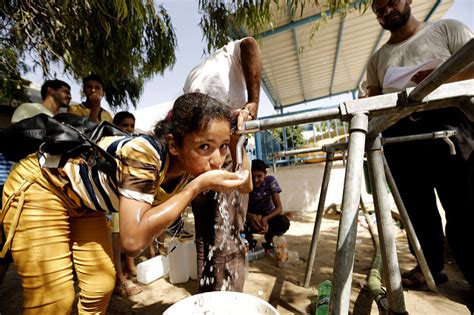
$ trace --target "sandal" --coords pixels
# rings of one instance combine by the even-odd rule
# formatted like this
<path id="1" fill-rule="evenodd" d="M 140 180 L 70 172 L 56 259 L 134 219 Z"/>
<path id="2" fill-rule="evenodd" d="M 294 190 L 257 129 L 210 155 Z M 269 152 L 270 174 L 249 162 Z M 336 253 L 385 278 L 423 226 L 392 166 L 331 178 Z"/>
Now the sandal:
<path id="1" fill-rule="evenodd" d="M 410 274 L 410 277 L 403 277 L 402 280 L 402 286 L 409 289 L 418 289 L 422 288 L 425 284 L 426 283 L 425 279 L 423 275 L 420 271 L 415 271 Z"/>
<path id="2" fill-rule="evenodd" d="M 125 282 L 120 284 L 116 289 L 117 293 L 119 293 L 123 298 L 128 297 L 136 295 L 142 292 L 143 290 L 140 286 L 134 283 L 130 280 L 126 280 Z"/>
<path id="3" fill-rule="evenodd" d="M 402 273 L 402 283 L 403 287 L 411 289 L 417 289 L 421 288 L 425 285 L 426 281 L 420 267 L 417 265 L 415 268 L 407 272 Z M 436 273 L 432 273 L 433 278 L 436 284 L 442 284 L 448 281 L 448 277 L 446 273 L 442 271 Z"/>

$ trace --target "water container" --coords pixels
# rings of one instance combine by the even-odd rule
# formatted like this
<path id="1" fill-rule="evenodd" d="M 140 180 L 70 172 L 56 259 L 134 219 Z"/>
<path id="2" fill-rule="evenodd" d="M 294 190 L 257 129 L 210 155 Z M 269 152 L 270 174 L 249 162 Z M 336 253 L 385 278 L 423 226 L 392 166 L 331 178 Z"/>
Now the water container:
<path id="1" fill-rule="evenodd" d="M 274 239 L 274 249 L 278 264 L 279 267 L 283 267 L 286 263 L 288 260 L 288 246 L 286 238 L 282 235 L 283 236 L 275 236 Z"/>
<path id="2" fill-rule="evenodd" d="M 264 248 L 261 248 L 259 249 L 250 250 L 247 254 L 249 262 L 250 261 L 256 260 L 265 256 L 265 252 Z"/>
<path id="3" fill-rule="evenodd" d="M 143 284 L 148 284 L 162 277 L 166 277 L 169 272 L 169 266 L 168 257 L 159 255 L 145 261 L 141 262 L 137 265 L 137 281 Z"/>
<path id="4" fill-rule="evenodd" d="M 169 278 L 171 283 L 174 284 L 184 283 L 188 281 L 190 276 L 190 270 L 189 266 L 188 257 L 189 246 L 184 242 L 175 240 L 170 243 L 168 249 L 168 255 L 170 268 L 169 273 L 170 277 Z"/>
<path id="5" fill-rule="evenodd" d="M 197 278 L 197 257 L 196 246 L 194 241 L 188 241 L 186 242 L 187 250 L 187 259 L 188 263 L 189 273 L 191 279 L 196 280 Z"/>
<path id="6" fill-rule="evenodd" d="M 319 285 L 318 292 L 318 296 L 315 315 L 327 315 L 329 311 L 329 300 L 331 292 L 331 287 L 332 285 L 330 280 L 325 280 Z"/>

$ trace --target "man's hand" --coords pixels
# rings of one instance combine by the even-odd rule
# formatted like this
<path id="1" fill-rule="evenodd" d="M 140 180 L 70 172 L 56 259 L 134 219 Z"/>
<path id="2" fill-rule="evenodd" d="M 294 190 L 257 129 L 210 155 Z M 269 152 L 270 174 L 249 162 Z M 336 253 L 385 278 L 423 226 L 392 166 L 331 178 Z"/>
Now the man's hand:
<path id="1" fill-rule="evenodd" d="M 250 116 L 248 120 L 253 120 L 257 118 L 258 110 L 258 106 L 257 102 L 247 102 L 245 106 L 244 105 L 244 109 L 247 109 L 249 113 L 249 117 Z"/>
<path id="2" fill-rule="evenodd" d="M 90 96 L 88 100 L 90 105 L 91 110 L 96 110 L 100 108 L 100 107 L 102 96 L 101 94 L 97 92 L 93 92 Z"/>
<path id="3" fill-rule="evenodd" d="M 262 231 L 259 233 L 266 233 L 268 230 L 268 218 L 266 217 L 262 217 L 261 221 L 262 227 Z"/>
<path id="4" fill-rule="evenodd" d="M 256 233 L 261 233 L 261 232 L 263 229 L 261 219 L 262 218 L 261 215 L 251 214 L 252 213 L 247 213 L 247 221 L 249 224 L 252 231 Z"/>
<path id="5" fill-rule="evenodd" d="M 435 70 L 436 69 L 427 69 L 429 70 L 424 70 L 418 71 L 415 75 L 414 74 L 410 80 L 415 83 L 418 84 L 426 78 L 429 74 Z"/>
<path id="6" fill-rule="evenodd" d="M 244 122 L 248 121 L 253 120 L 255 119 L 257 115 L 258 105 L 256 102 L 248 102 L 244 107 L 237 112 L 237 127 L 238 131 L 242 131 L 244 127 Z"/>

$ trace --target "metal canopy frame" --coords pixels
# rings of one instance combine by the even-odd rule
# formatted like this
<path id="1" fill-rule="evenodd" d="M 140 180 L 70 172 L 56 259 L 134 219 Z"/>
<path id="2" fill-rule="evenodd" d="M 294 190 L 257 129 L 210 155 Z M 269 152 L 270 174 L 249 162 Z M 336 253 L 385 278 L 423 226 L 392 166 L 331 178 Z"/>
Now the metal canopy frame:
<path id="1" fill-rule="evenodd" d="M 325 16 L 330 16 L 331 12 L 328 10 L 322 13 L 310 8 L 309 15 L 298 19 L 288 9 L 283 18 L 277 19 L 277 27 L 254 35 L 261 43 L 263 68 L 262 75 L 262 87 L 269 98 L 275 110 L 279 110 L 341 94 L 357 91 L 365 76 L 368 61 L 372 55 L 389 35 L 377 23 L 370 11 L 362 15 L 356 9 L 345 16 L 335 16 L 326 23 L 321 25 L 321 30 L 315 31 L 315 41 L 321 38 L 330 38 L 334 36 L 330 41 L 322 39 L 313 45 L 309 42 L 308 32 L 312 28 L 311 23 L 318 23 Z M 425 21 L 440 18 L 447 10 L 454 0 L 419 0 L 411 6 L 415 13 L 423 15 L 419 18 Z M 325 74 L 316 74 L 317 70 L 307 68 L 311 64 L 308 58 L 314 59 L 314 64 L 323 66 Z M 314 56 L 312 52 L 317 52 L 327 45 L 334 46 L 332 53 L 318 54 Z M 288 44 L 281 53 L 283 43 Z M 291 71 L 277 70 L 282 67 Z"/>
<path id="2" fill-rule="evenodd" d="M 357 230 L 356 219 L 360 200 L 364 153 L 367 152 L 370 180 L 372 186 L 381 248 L 384 277 L 387 294 L 389 311 L 398 314 L 406 313 L 404 298 L 394 236 L 391 224 L 391 214 L 386 187 L 386 179 L 382 143 L 379 133 L 397 121 L 414 112 L 422 110 L 430 110 L 451 106 L 458 106 L 474 121 L 473 109 L 474 105 L 474 79 L 441 85 L 469 65 L 474 62 L 474 38 L 414 88 L 408 89 L 401 92 L 346 102 L 335 108 L 326 109 L 305 115 L 299 114 L 283 117 L 245 122 L 244 134 L 263 130 L 309 122 L 314 122 L 336 117 L 350 121 L 350 132 L 343 194 L 342 211 L 339 227 L 333 275 L 333 287 L 330 300 L 330 314 L 348 314 L 355 252 L 355 242 Z M 374 118 L 369 122 L 369 116 Z"/>

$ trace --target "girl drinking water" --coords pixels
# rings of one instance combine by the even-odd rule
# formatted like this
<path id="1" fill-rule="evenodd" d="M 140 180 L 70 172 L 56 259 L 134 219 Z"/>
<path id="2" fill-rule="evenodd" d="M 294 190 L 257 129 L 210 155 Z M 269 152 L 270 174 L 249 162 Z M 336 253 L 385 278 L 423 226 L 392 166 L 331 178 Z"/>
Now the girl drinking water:
<path id="1" fill-rule="evenodd" d="M 108 228 L 105 215 L 107 211 L 118 211 L 120 216 L 120 236 L 124 250 L 130 255 L 137 255 L 150 244 L 152 240 L 174 222 L 197 195 L 208 190 L 225 191 L 232 189 L 249 192 L 252 186 L 247 163 L 239 174 L 221 170 L 231 142 L 231 123 L 234 117 L 230 110 L 211 97 L 198 93 L 190 93 L 179 97 L 165 120 L 158 122 L 152 135 L 133 137 L 105 137 L 99 141 L 98 145 L 114 156 L 118 167 L 115 175 L 107 175 L 92 167 L 91 161 L 85 161 L 83 157 L 72 158 L 61 168 L 39 167 L 44 157 L 41 153 L 33 154 L 22 160 L 14 167 L 5 185 L 3 195 L 3 208 L 0 218 L 3 226 L 5 247 L 10 249 L 17 270 L 22 280 L 24 296 L 24 313 L 62 314 L 71 312 L 75 295 L 73 273 L 75 268 L 80 290 L 78 306 L 78 313 L 105 313 L 115 282 L 115 274 Z"/>

